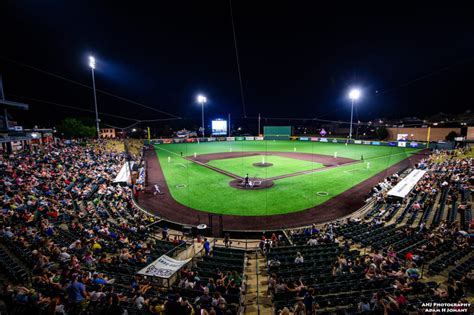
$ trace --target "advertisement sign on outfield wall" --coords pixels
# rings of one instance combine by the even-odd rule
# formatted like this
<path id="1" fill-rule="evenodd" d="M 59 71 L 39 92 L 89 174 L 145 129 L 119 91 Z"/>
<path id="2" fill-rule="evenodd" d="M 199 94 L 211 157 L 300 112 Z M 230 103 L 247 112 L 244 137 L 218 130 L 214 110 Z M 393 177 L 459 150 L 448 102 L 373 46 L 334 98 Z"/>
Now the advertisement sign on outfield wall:
<path id="1" fill-rule="evenodd" d="M 311 137 L 311 139 L 310 137 L 311 141 L 315 142 L 319 141 L 319 138 L 315 137 Z"/>
<path id="2" fill-rule="evenodd" d="M 399 141 L 398 143 L 398 147 L 406 147 L 406 142 L 402 141 Z"/>
<path id="3" fill-rule="evenodd" d="M 371 141 L 363 141 L 363 144 L 370 145 L 371 143 Z"/>
<path id="4" fill-rule="evenodd" d="M 332 142 L 333 143 L 338 143 L 338 140 L 337 139 L 333 139 Z"/>
<path id="5" fill-rule="evenodd" d="M 397 142 L 388 142 L 388 146 L 397 146 Z"/>
<path id="6" fill-rule="evenodd" d="M 300 137 L 299 140 L 302 141 L 308 141 L 311 140 L 307 137 Z"/>
<path id="7" fill-rule="evenodd" d="M 238 141 L 244 141 L 245 139 L 245 137 L 235 137 L 235 140 Z"/>
<path id="8" fill-rule="evenodd" d="M 262 136 L 258 136 L 260 137 L 255 137 L 255 140 L 258 141 L 263 141 L 264 139 L 264 137 Z"/>
<path id="9" fill-rule="evenodd" d="M 371 144 L 374 145 L 381 145 L 381 142 L 379 141 L 372 141 Z"/>
<path id="10" fill-rule="evenodd" d="M 362 141 L 360 140 L 354 140 L 354 144 L 362 144 Z"/>
<path id="11" fill-rule="evenodd" d="M 248 136 L 244 138 L 246 139 L 244 140 L 253 141 L 254 139 L 254 137 L 250 136 Z"/>
<path id="12" fill-rule="evenodd" d="M 216 138 L 207 138 L 207 141 L 210 142 L 215 142 L 216 140 Z"/>
<path id="13" fill-rule="evenodd" d="M 409 146 L 413 148 L 416 148 L 420 145 L 416 142 L 411 142 L 410 141 Z"/>
<path id="14" fill-rule="evenodd" d="M 235 137 L 227 137 L 226 140 L 229 141 L 235 141 Z"/>
<path id="15" fill-rule="evenodd" d="M 328 139 L 326 138 L 320 138 L 320 142 L 328 142 Z"/>

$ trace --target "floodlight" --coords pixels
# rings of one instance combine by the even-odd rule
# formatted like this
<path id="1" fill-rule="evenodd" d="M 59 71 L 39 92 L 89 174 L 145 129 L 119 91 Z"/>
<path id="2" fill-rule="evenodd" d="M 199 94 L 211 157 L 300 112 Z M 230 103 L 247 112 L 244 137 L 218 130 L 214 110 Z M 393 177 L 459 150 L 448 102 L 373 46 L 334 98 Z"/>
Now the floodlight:
<path id="1" fill-rule="evenodd" d="M 201 104 L 204 103 L 206 103 L 207 99 L 206 97 L 202 95 L 198 95 L 197 98 L 197 102 Z"/>
<path id="2" fill-rule="evenodd" d="M 361 93 L 360 90 L 356 89 L 352 89 L 349 93 L 349 98 L 353 100 L 357 100 L 360 96 Z"/>
<path id="3" fill-rule="evenodd" d="M 96 64 L 95 62 L 95 58 L 93 56 L 89 56 L 89 64 L 90 68 L 95 69 Z"/>

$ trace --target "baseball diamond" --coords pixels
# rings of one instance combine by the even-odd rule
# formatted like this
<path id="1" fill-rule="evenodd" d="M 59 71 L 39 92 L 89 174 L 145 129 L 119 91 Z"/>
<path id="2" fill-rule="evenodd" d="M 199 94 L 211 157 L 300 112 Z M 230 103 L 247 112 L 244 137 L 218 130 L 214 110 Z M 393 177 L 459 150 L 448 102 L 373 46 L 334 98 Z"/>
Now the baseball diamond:
<path id="1" fill-rule="evenodd" d="M 327 143 L 264 140 L 260 141 L 213 142 L 170 144 L 160 144 L 145 153 L 148 169 L 147 181 L 151 184 L 157 184 L 163 188 L 163 194 L 156 196 L 150 193 L 144 194 L 140 201 L 141 205 L 168 220 L 191 224 L 195 224 L 207 213 L 223 215 L 224 226 L 228 229 L 247 230 L 277 228 L 302 225 L 310 215 L 313 221 L 324 222 L 349 214 L 363 205 L 364 197 L 372 186 L 389 174 L 399 171 L 417 162 L 423 156 L 419 149 L 379 146 Z M 258 183 L 249 189 L 244 188 L 244 177 L 248 174 L 251 184 Z M 261 167 L 254 165 L 261 162 L 273 164 L 267 167 Z M 370 169 L 366 166 L 370 161 Z M 317 194 L 321 191 L 326 194 Z"/>

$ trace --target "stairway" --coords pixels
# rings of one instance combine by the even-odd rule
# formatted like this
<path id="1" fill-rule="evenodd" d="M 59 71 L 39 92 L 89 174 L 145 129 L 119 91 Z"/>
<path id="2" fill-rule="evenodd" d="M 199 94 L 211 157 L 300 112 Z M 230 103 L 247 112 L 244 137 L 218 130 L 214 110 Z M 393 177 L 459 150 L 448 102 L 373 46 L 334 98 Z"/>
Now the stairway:
<path id="1" fill-rule="evenodd" d="M 246 270 L 245 268 L 246 290 L 246 296 L 244 306 L 244 314 L 251 315 L 273 315 L 273 309 L 271 297 L 267 296 L 268 286 L 268 274 L 266 268 L 266 261 L 265 257 L 259 254 L 257 259 L 255 252 L 251 252 L 248 256 Z M 259 308 L 257 305 L 257 282 L 258 284 L 258 294 Z M 258 273 L 258 281 L 257 278 L 257 271 Z M 257 263 L 258 265 L 258 272 L 257 269 Z"/>

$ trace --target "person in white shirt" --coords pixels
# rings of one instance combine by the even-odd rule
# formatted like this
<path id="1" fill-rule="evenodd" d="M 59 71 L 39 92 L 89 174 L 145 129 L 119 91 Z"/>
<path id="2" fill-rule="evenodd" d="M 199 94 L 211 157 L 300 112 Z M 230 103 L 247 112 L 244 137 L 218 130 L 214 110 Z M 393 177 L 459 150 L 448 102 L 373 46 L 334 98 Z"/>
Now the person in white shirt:
<path id="1" fill-rule="evenodd" d="M 316 237 L 312 237 L 312 238 L 308 240 L 307 244 L 311 246 L 317 245 L 318 243 L 318 241 Z"/>
<path id="2" fill-rule="evenodd" d="M 68 248 L 64 247 L 61 249 L 61 253 L 59 255 L 59 259 L 62 263 L 63 262 L 69 261 L 71 256 L 67 253 L 67 249 Z"/>
<path id="3" fill-rule="evenodd" d="M 143 296 L 141 294 L 137 296 L 134 302 L 135 305 L 140 311 L 146 303 L 146 302 Z"/>
<path id="4" fill-rule="evenodd" d="M 300 252 L 297 252 L 297 254 L 295 260 L 295 264 L 302 264 L 304 261 L 304 259 Z"/>

